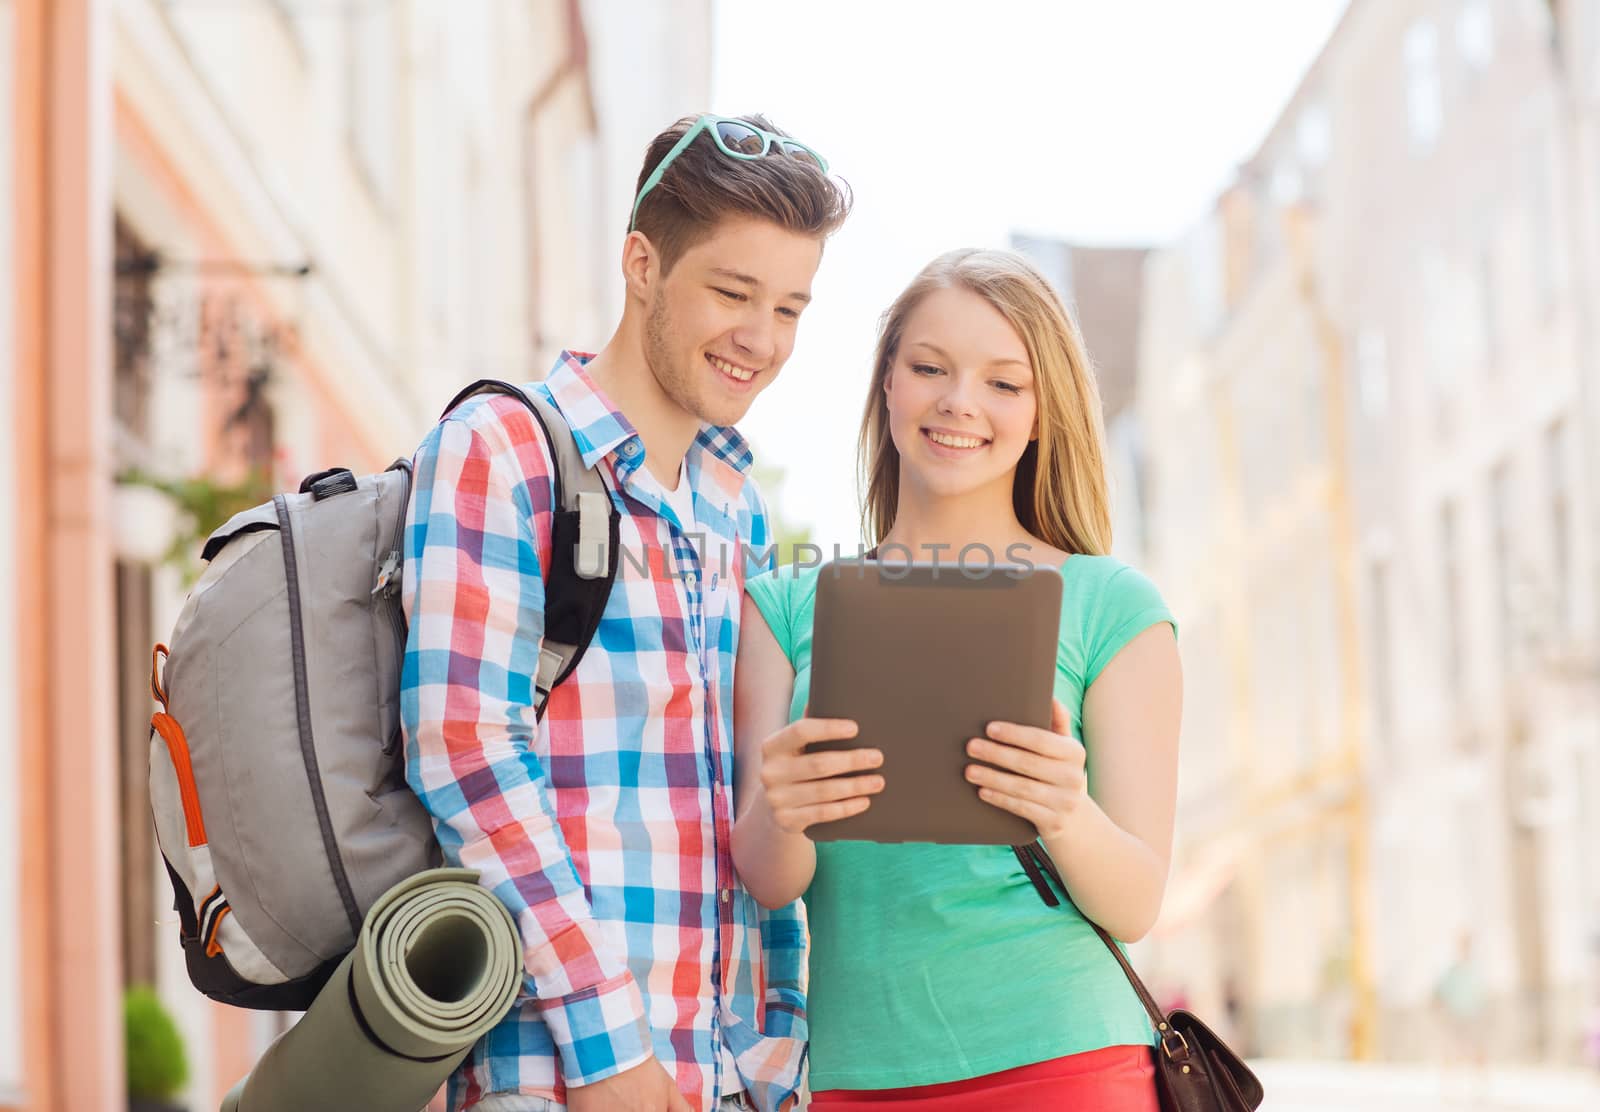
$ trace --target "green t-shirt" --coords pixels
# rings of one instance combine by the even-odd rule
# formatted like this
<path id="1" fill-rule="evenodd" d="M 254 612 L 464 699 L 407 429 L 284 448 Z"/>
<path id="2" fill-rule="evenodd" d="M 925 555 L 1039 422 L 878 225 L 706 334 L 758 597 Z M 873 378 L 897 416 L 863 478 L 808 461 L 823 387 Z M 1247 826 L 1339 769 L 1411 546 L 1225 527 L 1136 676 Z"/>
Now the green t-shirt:
<path id="1" fill-rule="evenodd" d="M 816 874 L 805 898 L 811 941 L 808 1004 L 812 1090 L 892 1088 L 951 1082 L 1103 1047 L 1154 1043 L 1152 1027 L 1124 974 L 1081 914 L 1069 903 L 1046 907 L 1009 847 L 818 842 Z M 1071 711 L 1074 736 L 1080 736 L 1083 694 L 1109 661 L 1137 634 L 1160 621 L 1176 624 L 1153 585 L 1144 575 L 1110 557 L 1073 556 L 1062 568 L 1064 587 L 1054 695 Z M 748 582 L 747 589 L 796 671 L 790 719 L 799 718 L 808 701 L 813 613 L 818 569 L 781 569 Z M 1095 740 L 1088 739 L 1091 782 Z"/>

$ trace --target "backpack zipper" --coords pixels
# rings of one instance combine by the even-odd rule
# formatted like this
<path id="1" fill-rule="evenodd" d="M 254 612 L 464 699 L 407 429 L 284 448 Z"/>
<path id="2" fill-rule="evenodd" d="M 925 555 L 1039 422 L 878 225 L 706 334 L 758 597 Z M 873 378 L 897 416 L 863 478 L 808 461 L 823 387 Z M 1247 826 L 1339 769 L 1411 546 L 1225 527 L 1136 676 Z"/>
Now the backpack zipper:
<path id="1" fill-rule="evenodd" d="M 409 461 L 399 459 L 390 469 L 402 471 L 403 476 L 400 509 L 390 547 L 379 567 L 379 574 L 373 592 L 386 611 L 396 645 L 397 657 L 397 671 L 402 669 L 407 632 L 400 595 L 403 560 L 402 549 L 406 516 L 412 481 L 412 469 Z M 402 727 L 398 717 L 389 737 L 382 740 L 381 751 L 384 756 L 393 756 L 398 750 L 402 737 Z"/>

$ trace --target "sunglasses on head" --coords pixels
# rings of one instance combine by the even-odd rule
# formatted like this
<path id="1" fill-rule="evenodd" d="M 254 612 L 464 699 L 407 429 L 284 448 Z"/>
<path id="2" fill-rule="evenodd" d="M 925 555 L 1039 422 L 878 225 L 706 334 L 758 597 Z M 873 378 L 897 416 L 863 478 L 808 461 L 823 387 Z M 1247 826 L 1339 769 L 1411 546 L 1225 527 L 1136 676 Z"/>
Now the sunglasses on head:
<path id="1" fill-rule="evenodd" d="M 640 205 L 647 194 L 659 184 L 668 167 L 702 131 L 709 131 L 718 149 L 727 157 L 747 161 L 765 157 L 774 147 L 786 155 L 811 163 L 825 173 L 829 170 L 826 161 L 818 152 L 791 138 L 775 134 L 754 126 L 742 120 L 702 114 L 665 156 L 645 181 L 636 198 L 629 229 L 634 230 Z"/>

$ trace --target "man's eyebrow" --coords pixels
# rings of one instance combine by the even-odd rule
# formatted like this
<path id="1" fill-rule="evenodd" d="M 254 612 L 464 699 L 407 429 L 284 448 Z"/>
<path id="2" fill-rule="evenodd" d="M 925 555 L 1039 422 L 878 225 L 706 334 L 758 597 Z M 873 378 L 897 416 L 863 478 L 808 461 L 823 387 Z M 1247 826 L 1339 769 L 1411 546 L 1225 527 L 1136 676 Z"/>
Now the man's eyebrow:
<path id="1" fill-rule="evenodd" d="M 759 289 L 763 286 L 760 280 L 750 275 L 727 268 L 719 267 L 712 267 L 711 274 L 753 289 Z M 812 299 L 811 294 L 801 291 L 795 291 L 785 296 L 803 303 L 809 303 Z"/>
<path id="2" fill-rule="evenodd" d="M 928 349 L 942 358 L 949 360 L 949 355 L 937 345 L 929 341 L 921 340 L 915 340 L 907 345 L 908 349 L 918 347 Z M 1026 361 L 1012 358 L 1002 358 L 990 361 L 986 366 L 991 367 L 1006 365 L 1018 366 L 1026 369 L 1030 366 Z"/>

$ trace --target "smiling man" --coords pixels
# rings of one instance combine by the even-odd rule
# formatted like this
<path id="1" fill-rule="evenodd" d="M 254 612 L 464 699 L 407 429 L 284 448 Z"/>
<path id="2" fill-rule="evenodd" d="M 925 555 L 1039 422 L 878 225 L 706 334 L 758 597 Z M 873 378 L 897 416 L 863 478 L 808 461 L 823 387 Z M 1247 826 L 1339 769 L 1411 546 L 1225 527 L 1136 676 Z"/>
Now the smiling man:
<path id="1" fill-rule="evenodd" d="M 764 504 L 750 474 L 751 454 L 733 426 L 789 359 L 826 239 L 847 216 L 851 198 L 818 154 L 759 117 L 699 117 L 665 130 L 648 147 L 621 261 L 627 298 L 615 334 L 596 356 L 565 351 L 540 389 L 564 415 L 586 464 L 600 469 L 620 516 L 620 569 L 593 643 L 536 720 L 531 679 L 543 634 L 552 498 L 550 455 L 530 415 L 515 399 L 479 396 L 456 409 L 418 449 L 403 580 L 409 631 L 402 691 L 408 781 L 430 811 L 447 863 L 471 867 L 512 912 L 524 942 L 524 993 L 505 1021 L 475 1047 L 450 1084 L 450 1106 L 490 1112 L 635 1112 L 790 1107 L 804 1054 L 803 934 L 796 909 L 763 912 L 739 884 L 732 866 L 732 676 L 747 552 L 771 544 Z"/>

